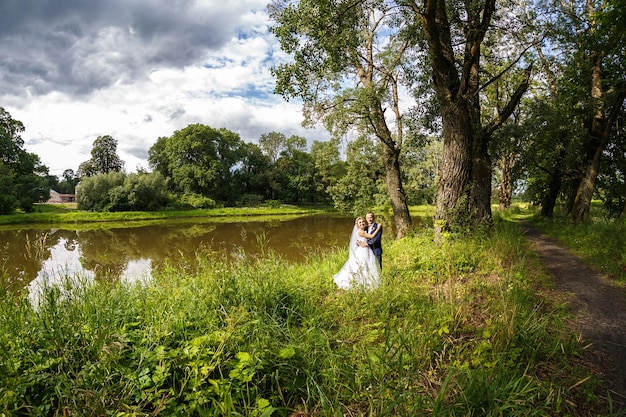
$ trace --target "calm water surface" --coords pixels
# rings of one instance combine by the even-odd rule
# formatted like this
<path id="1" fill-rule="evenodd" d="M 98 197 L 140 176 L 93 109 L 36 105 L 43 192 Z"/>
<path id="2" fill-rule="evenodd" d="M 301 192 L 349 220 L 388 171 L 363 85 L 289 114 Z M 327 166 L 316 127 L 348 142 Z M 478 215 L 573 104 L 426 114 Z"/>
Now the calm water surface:
<path id="1" fill-rule="evenodd" d="M 75 230 L 70 228 L 46 228 L 27 226 L 0 227 L 0 252 L 2 256 L 0 267 L 1 284 L 13 291 L 28 290 L 32 298 L 41 286 L 57 283 L 67 276 L 90 280 L 147 280 L 167 263 L 194 271 L 197 256 L 213 256 L 237 260 L 245 256 L 252 257 L 264 256 L 271 252 L 284 259 L 296 262 L 303 261 L 313 253 L 323 253 L 338 247 L 347 247 L 353 223 L 353 218 L 325 216 L 305 216 L 287 220 L 244 221 L 233 223 L 218 223 L 202 220 L 167 221 L 136 227 L 100 228 Z"/>

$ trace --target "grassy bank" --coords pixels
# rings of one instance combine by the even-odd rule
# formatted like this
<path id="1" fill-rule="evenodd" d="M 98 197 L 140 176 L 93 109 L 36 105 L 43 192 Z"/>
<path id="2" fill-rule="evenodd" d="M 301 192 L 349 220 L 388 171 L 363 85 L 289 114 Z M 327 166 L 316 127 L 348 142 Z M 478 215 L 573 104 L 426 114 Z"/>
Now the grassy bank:
<path id="1" fill-rule="evenodd" d="M 170 211 L 142 212 L 90 212 L 77 210 L 75 204 L 42 204 L 36 206 L 36 211 L 29 213 L 16 213 L 0 216 L 0 225 L 27 224 L 58 224 L 100 222 L 122 222 L 178 219 L 183 218 L 200 218 L 204 217 L 217 218 L 223 217 L 236 218 L 258 216 L 275 216 L 309 214 L 319 213 L 324 210 L 291 206 L 243 208 L 225 208 Z"/>
<path id="2" fill-rule="evenodd" d="M 271 256 L 228 264 L 207 253 L 197 253 L 203 267 L 193 277 L 174 265 L 144 286 L 100 284 L 89 287 L 50 291 L 38 310 L 7 292 L 0 295 L 0 410 L 7 415 L 114 415 L 119 416 L 170 415 L 331 416 L 505 416 L 609 415 L 609 402 L 594 375 L 579 362 L 580 344 L 566 328 L 567 309 L 550 299 L 549 286 L 516 223 L 497 220 L 494 232 L 451 240 L 438 247 L 432 242 L 432 229 L 424 228 L 404 240 L 385 243 L 384 286 L 372 292 L 338 291 L 331 280 L 346 259 L 345 250 L 321 257 L 314 255 L 304 264 L 290 264 Z"/>
<path id="3" fill-rule="evenodd" d="M 590 221 L 579 224 L 574 224 L 564 217 L 558 215 L 551 219 L 538 219 L 534 222 L 547 234 L 557 239 L 566 247 L 585 260 L 598 271 L 609 276 L 622 284 L 626 285 L 626 222 L 622 219 L 606 219 L 601 212 L 594 213 Z"/>

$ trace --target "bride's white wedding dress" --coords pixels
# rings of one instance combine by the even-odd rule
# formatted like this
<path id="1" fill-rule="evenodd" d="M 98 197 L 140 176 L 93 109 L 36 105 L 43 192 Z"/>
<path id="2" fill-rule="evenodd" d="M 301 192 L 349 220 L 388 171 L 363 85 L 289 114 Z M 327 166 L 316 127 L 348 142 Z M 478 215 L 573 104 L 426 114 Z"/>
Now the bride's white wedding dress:
<path id="1" fill-rule="evenodd" d="M 358 246 L 356 241 L 367 242 L 367 238 L 358 236 L 358 230 L 355 225 L 351 239 L 349 255 L 348 259 L 339 272 L 334 275 L 334 281 L 339 288 L 346 289 L 354 288 L 369 289 L 377 288 L 380 284 L 380 269 L 376 258 L 371 249 L 367 246 Z"/>

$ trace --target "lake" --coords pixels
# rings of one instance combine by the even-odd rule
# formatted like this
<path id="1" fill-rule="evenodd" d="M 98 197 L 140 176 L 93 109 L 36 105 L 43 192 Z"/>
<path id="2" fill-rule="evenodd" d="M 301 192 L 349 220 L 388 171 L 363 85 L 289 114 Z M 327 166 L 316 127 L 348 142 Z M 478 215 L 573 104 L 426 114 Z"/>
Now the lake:
<path id="1" fill-rule="evenodd" d="M 216 256 L 222 259 L 237 259 L 266 256 L 270 253 L 288 261 L 299 262 L 316 253 L 324 253 L 336 248 L 347 248 L 354 220 L 350 217 L 341 216 L 315 215 L 279 220 L 268 218 L 260 220 L 225 222 L 223 218 L 218 222 L 203 218 L 160 221 L 147 223 L 137 222 L 118 227 L 104 224 L 82 225 L 79 230 L 67 224 L 57 228 L 27 225 L 17 226 L 0 226 L 1 280 L 2 285 L 12 291 L 28 290 L 32 301 L 37 301 L 37 293 L 42 286 L 58 283 L 66 277 L 77 277 L 88 280 L 126 281 L 149 280 L 152 275 L 167 264 L 184 268 L 192 274 L 195 268 L 197 256 Z"/>

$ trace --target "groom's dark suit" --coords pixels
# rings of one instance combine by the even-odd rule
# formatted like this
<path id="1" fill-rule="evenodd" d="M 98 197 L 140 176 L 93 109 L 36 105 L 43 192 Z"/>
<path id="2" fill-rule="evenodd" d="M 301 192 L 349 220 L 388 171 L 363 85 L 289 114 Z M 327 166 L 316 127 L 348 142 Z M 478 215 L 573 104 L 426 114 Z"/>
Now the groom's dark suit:
<path id="1" fill-rule="evenodd" d="M 382 270 L 382 244 L 381 240 L 383 231 L 381 226 L 380 232 L 372 239 L 368 239 L 368 245 L 372 250 L 378 261 L 380 267 Z M 368 233 L 370 233 L 378 227 L 378 224 L 374 221 L 370 227 L 368 224 Z"/>

